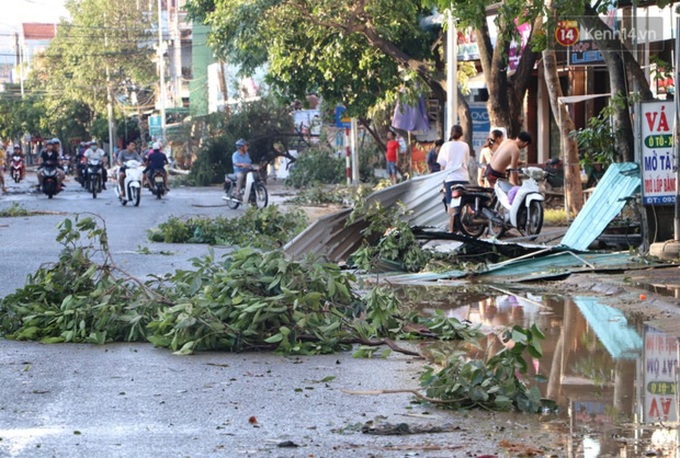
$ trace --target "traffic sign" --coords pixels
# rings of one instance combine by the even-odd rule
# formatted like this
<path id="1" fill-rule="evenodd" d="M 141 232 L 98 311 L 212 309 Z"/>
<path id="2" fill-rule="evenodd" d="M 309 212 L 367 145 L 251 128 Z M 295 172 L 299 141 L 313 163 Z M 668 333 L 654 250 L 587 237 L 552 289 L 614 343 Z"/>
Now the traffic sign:
<path id="1" fill-rule="evenodd" d="M 577 20 L 564 20 L 562 21 L 558 21 L 557 26 L 555 32 L 555 38 L 558 43 L 563 46 L 566 47 L 574 45 L 579 39 L 579 28 Z"/>

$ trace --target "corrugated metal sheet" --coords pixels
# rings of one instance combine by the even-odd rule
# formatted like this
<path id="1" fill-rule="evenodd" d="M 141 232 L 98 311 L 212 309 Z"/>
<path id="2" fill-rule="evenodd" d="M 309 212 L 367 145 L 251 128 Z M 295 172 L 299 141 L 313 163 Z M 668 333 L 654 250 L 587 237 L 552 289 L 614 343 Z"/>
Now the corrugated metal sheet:
<path id="1" fill-rule="evenodd" d="M 620 212 L 626 203 L 626 199 L 639 192 L 641 181 L 639 166 L 635 163 L 613 163 L 608 168 L 606 172 L 596 187 L 594 192 L 569 228 L 561 243 L 574 250 L 581 251 L 586 250 L 591 243 L 602 233 L 607 226 Z"/>
<path id="2" fill-rule="evenodd" d="M 369 223 L 363 219 L 347 225 L 348 218 L 351 213 L 351 209 L 345 209 L 338 212 L 324 217 L 316 221 L 296 237 L 284 246 L 284 251 L 291 259 L 298 259 L 308 254 L 313 253 L 321 256 L 327 260 L 333 262 L 344 260 L 360 246 L 363 239 L 361 232 Z M 367 201 L 377 201 L 384 207 L 389 207 L 398 202 L 402 202 L 407 210 L 405 217 L 411 226 L 445 228 L 448 223 L 448 216 L 444 211 L 440 191 L 446 172 L 442 171 L 434 174 L 424 175 L 372 193 L 367 197 Z"/>
<path id="3" fill-rule="evenodd" d="M 452 270 L 438 273 L 430 272 L 407 274 L 400 273 L 394 274 L 381 274 L 382 278 L 394 283 L 415 283 L 427 281 L 468 278 L 474 277 L 477 282 L 512 283 L 549 280 L 562 277 L 581 272 L 599 272 L 617 270 L 631 270 L 655 267 L 667 266 L 667 264 L 644 262 L 627 252 L 607 253 L 581 253 L 570 251 L 565 251 L 563 247 L 552 247 L 541 251 L 499 263 L 479 266 L 479 270 Z"/>

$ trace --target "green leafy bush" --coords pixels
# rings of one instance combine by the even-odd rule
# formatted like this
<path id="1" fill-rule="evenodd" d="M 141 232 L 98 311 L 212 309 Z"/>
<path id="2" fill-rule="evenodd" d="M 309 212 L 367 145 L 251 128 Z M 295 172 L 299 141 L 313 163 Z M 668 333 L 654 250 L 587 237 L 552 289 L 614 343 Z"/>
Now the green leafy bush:
<path id="1" fill-rule="evenodd" d="M 289 111 L 289 107 L 280 103 L 272 97 L 264 97 L 255 102 L 243 103 L 224 112 L 216 113 L 205 118 L 204 128 L 205 132 L 203 137 L 207 139 L 198 151 L 196 159 L 193 163 L 188 180 L 194 184 L 203 186 L 223 182 L 225 174 L 233 172 L 231 157 L 235 149 L 235 142 L 240 138 L 247 139 L 250 143 L 249 154 L 254 163 L 259 163 L 262 158 L 269 157 L 274 149 L 274 145 L 278 144 L 285 150 L 290 139 L 289 133 L 293 131 L 293 121 Z"/>
<path id="2" fill-rule="evenodd" d="M 165 222 L 147 232 L 150 241 L 172 243 L 205 243 L 215 245 L 228 245 L 251 246 L 264 249 L 272 249 L 281 246 L 298 234 L 307 226 L 308 222 L 304 212 L 298 209 L 283 213 L 275 204 L 261 209 L 249 207 L 242 216 L 235 218 L 227 218 L 223 217 L 211 218 L 200 216 L 195 216 L 187 218 L 171 217 Z"/>

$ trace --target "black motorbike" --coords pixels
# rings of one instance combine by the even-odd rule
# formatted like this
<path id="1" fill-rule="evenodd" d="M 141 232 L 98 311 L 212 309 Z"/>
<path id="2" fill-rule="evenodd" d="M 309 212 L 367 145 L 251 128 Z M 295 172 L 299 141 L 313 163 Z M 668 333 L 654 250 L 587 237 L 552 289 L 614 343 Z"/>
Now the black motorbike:
<path id="1" fill-rule="evenodd" d="M 164 172 L 161 170 L 155 170 L 149 177 L 149 188 L 152 193 L 160 200 L 165 193 L 165 189 Z"/>
<path id="2" fill-rule="evenodd" d="M 103 165 L 100 159 L 89 158 L 87 165 L 87 172 L 86 176 L 87 190 L 91 193 L 93 198 L 96 198 L 98 194 L 102 192 L 103 185 L 102 176 L 102 171 Z"/>
<path id="3" fill-rule="evenodd" d="M 48 196 L 49 199 L 52 199 L 54 195 L 60 192 L 61 188 L 59 184 L 58 175 L 58 168 L 54 165 L 45 165 L 42 170 L 43 177 L 42 186 L 42 190 L 44 194 Z"/>

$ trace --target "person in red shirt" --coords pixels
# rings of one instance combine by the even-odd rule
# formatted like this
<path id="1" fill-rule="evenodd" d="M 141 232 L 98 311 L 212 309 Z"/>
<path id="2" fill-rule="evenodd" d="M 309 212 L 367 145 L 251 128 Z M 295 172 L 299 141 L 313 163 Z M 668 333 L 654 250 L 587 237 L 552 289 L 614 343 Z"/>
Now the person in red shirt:
<path id="1" fill-rule="evenodd" d="M 398 152 L 400 147 L 399 142 L 395 138 L 395 134 L 391 131 L 387 131 L 386 156 L 386 168 L 392 184 L 397 184 L 397 170 L 396 166 L 398 157 Z"/>

